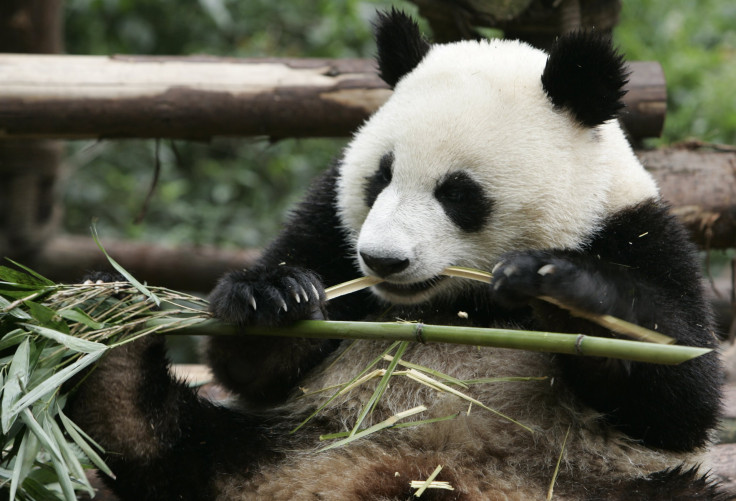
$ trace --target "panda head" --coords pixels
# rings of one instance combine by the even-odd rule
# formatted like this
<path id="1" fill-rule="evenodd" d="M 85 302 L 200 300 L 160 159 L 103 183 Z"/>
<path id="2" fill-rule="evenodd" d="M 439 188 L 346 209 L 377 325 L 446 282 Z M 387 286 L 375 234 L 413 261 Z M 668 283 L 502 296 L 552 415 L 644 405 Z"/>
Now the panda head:
<path id="1" fill-rule="evenodd" d="M 386 279 L 372 290 L 386 301 L 407 304 L 423 302 L 438 295 L 455 293 L 464 281 L 441 279 L 440 272 L 450 265 L 490 269 L 505 251 L 525 249 L 581 247 L 607 215 L 658 194 L 655 184 L 636 159 L 615 119 L 627 77 L 621 58 L 601 35 L 581 32 L 560 38 L 548 54 L 515 40 L 468 41 L 431 46 L 422 38 L 414 21 L 397 11 L 380 15 L 376 28 L 380 76 L 395 90 L 392 96 L 359 130 L 343 156 L 338 183 L 338 209 L 341 220 L 355 247 L 355 258 L 363 273 Z"/>

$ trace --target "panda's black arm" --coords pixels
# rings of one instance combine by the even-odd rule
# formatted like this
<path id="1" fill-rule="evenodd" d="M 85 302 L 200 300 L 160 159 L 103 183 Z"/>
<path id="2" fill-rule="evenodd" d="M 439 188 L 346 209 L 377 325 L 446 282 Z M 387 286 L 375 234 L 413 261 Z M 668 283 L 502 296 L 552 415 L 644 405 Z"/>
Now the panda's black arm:
<path id="1" fill-rule="evenodd" d="M 365 317 L 365 309 L 374 304 L 368 297 L 359 294 L 337 299 L 327 304 L 323 288 L 358 277 L 352 250 L 341 227 L 336 208 L 336 185 L 339 167 L 335 165 L 326 171 L 313 182 L 305 198 L 292 213 L 280 234 L 265 250 L 257 264 L 252 269 L 232 271 L 222 277 L 210 297 L 211 310 L 216 317 L 239 326 L 247 335 L 247 327 L 252 325 L 278 326 L 305 319 L 352 319 Z M 285 396 L 305 372 L 317 364 L 334 349 L 336 343 L 331 341 L 250 336 L 244 335 L 235 337 L 217 337 L 209 340 L 207 352 L 209 361 L 218 379 L 229 388 L 250 399 L 261 400 L 277 400 Z"/>
<path id="2" fill-rule="evenodd" d="M 574 308 L 594 313 L 609 314 L 676 338 L 678 344 L 716 348 L 710 311 L 704 296 L 696 253 L 685 231 L 661 203 L 652 201 L 622 212 L 607 222 L 584 250 L 535 251 L 508 255 L 495 274 L 497 298 L 504 301 L 523 301 L 524 296 L 551 296 Z M 633 437 L 644 441 L 647 445 L 676 450 L 689 450 L 707 443 L 707 432 L 716 425 L 720 404 L 721 371 L 717 355 L 712 353 L 676 366 L 623 362 L 606 359 L 568 356 L 560 356 L 564 378 L 585 402 L 608 415 L 611 420 Z M 568 332 L 605 336 L 615 335 L 606 329 L 544 302 L 531 299 L 536 315 L 537 329 L 557 328 Z"/>

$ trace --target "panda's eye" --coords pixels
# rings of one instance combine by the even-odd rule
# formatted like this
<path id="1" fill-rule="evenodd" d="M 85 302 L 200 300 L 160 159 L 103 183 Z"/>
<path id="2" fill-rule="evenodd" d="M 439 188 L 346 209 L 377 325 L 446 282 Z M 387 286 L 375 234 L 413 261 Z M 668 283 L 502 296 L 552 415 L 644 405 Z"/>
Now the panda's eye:
<path id="1" fill-rule="evenodd" d="M 389 185 L 392 179 L 392 175 L 394 159 L 393 153 L 386 153 L 380 160 L 378 168 L 375 173 L 367 177 L 364 192 L 364 199 L 367 206 L 372 207 L 379 194 Z"/>
<path id="2" fill-rule="evenodd" d="M 448 175 L 436 188 L 434 194 L 451 221 L 464 231 L 469 232 L 476 232 L 483 228 L 490 215 L 493 204 L 492 200 L 487 196 L 482 187 L 465 172 L 459 171 Z"/>

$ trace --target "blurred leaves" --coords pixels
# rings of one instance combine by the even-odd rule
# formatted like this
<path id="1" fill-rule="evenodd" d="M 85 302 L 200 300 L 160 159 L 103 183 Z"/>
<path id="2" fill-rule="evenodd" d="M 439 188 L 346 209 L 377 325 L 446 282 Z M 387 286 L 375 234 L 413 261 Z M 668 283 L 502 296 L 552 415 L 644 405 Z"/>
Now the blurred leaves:
<path id="1" fill-rule="evenodd" d="M 736 144 L 736 99 L 732 90 L 736 82 L 736 4 L 729 0 L 705 0 L 698 2 L 683 0 L 644 0 L 639 2 L 626 2 L 622 10 L 621 23 L 616 32 L 616 40 L 629 59 L 660 61 L 664 69 L 668 86 L 668 110 L 663 138 L 654 144 L 670 143 L 693 137 L 714 143 Z"/>
<path id="2" fill-rule="evenodd" d="M 75 500 L 78 491 L 94 492 L 83 470 L 95 467 L 113 476 L 100 457 L 101 448 L 63 413 L 68 393 L 74 389 L 74 377 L 93 367 L 108 350 L 141 336 L 196 324 L 209 318 L 204 300 L 187 294 L 125 282 L 119 283 L 62 285 L 54 283 L 17 264 L 19 269 L 4 266 L 0 267 L 0 452 L 0 499 L 39 500 Z"/>

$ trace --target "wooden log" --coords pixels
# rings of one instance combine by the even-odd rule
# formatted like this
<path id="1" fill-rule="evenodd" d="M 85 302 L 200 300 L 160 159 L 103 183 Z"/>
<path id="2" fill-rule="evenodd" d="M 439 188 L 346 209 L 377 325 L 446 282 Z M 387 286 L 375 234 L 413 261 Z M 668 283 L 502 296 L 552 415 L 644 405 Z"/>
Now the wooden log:
<path id="1" fill-rule="evenodd" d="M 299 59 L 233 59 L 208 57 L 54 56 L 0 55 L 0 138 L 90 138 L 161 137 L 205 140 L 220 135 L 287 137 L 337 137 L 349 135 L 390 96 L 391 90 L 378 78 L 373 60 Z M 660 135 L 666 107 L 664 74 L 656 61 L 631 64 L 633 72 L 624 101 L 631 112 L 621 116 L 625 127 L 640 138 Z"/>
<path id="2" fill-rule="evenodd" d="M 223 250 L 210 246 L 182 246 L 176 248 L 141 242 L 110 240 L 103 238 L 102 242 L 107 252 L 128 271 L 141 280 L 179 290 L 190 290 L 208 292 L 213 288 L 218 278 L 227 271 L 250 266 L 254 263 L 260 253 L 256 250 Z M 21 263 L 57 282 L 78 282 L 90 271 L 112 269 L 107 259 L 94 242 L 91 236 L 58 236 L 49 241 L 36 256 L 28 256 L 28 260 L 21 259 Z"/>
<path id="3" fill-rule="evenodd" d="M 688 228 L 695 242 L 703 249 L 723 249 L 736 247 L 736 148 L 727 148 L 722 151 L 685 145 L 679 147 L 637 152 L 640 159 L 657 180 L 662 194 L 662 198 L 672 204 L 674 213 Z"/>

